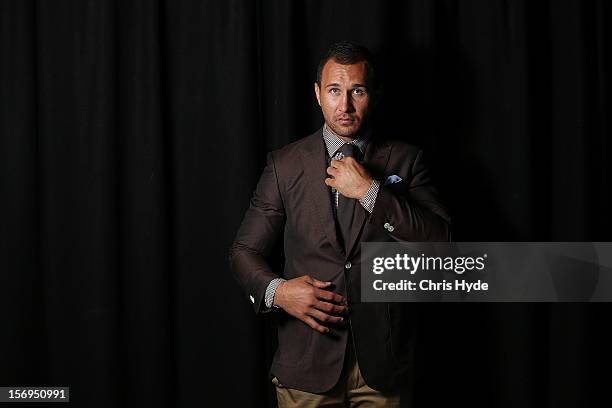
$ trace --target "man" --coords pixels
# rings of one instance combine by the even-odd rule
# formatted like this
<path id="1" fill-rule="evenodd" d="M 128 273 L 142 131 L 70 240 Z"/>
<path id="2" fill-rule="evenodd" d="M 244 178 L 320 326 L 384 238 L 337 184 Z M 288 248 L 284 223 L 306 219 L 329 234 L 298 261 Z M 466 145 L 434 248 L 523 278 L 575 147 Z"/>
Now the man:
<path id="1" fill-rule="evenodd" d="M 449 219 L 432 186 L 420 150 L 403 142 L 386 140 L 371 128 L 370 115 L 378 94 L 378 81 L 371 56 L 364 47 L 348 42 L 333 44 L 319 65 L 314 91 L 325 120 L 323 127 L 313 134 L 270 153 L 248 210 L 230 250 L 230 264 L 232 272 L 259 314 L 275 309 L 279 312 L 278 345 L 270 371 L 281 407 L 342 406 L 364 402 L 366 406 L 399 406 L 398 387 L 404 384 L 413 362 L 414 324 L 400 304 L 362 303 L 360 288 L 360 242 L 448 240 Z M 283 270 L 272 270 L 267 261 L 271 249 L 283 235 L 285 261 Z"/>

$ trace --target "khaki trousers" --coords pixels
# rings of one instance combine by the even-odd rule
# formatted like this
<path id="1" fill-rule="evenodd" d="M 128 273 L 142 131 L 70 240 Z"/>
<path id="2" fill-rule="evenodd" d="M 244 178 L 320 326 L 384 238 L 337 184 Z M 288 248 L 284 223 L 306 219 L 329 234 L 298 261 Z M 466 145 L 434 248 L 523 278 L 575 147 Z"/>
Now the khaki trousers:
<path id="1" fill-rule="evenodd" d="M 315 394 L 286 387 L 281 384 L 275 376 L 271 381 L 275 385 L 279 408 L 300 408 L 323 407 L 335 408 L 346 407 L 359 407 L 368 408 L 373 407 L 400 408 L 400 393 L 384 394 L 369 387 L 365 382 L 361 374 L 353 348 L 351 338 L 349 337 L 343 368 L 338 383 L 330 390 L 322 394 Z"/>

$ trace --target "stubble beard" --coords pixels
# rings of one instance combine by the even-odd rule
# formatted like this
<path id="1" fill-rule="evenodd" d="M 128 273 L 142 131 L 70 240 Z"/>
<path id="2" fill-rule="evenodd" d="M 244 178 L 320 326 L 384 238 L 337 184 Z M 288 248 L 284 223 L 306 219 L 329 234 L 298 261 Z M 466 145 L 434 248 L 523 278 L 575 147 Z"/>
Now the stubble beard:
<path id="1" fill-rule="evenodd" d="M 331 129 L 334 133 L 343 138 L 351 139 L 352 140 L 358 137 L 359 133 L 364 129 L 364 122 L 360 121 L 356 126 L 346 127 L 341 126 L 334 123 L 330 124 L 329 121 L 327 124 Z"/>

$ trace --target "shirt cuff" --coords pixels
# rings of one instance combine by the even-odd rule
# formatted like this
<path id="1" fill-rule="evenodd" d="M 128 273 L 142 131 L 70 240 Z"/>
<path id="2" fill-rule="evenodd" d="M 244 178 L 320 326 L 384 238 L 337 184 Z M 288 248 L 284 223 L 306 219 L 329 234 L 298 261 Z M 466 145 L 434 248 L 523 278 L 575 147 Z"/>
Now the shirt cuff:
<path id="1" fill-rule="evenodd" d="M 368 213 L 372 213 L 373 211 L 377 196 L 380 186 L 380 182 L 377 180 L 373 180 L 371 185 L 362 199 L 358 200 L 362 206 Z"/>
<path id="2" fill-rule="evenodd" d="M 276 278 L 271 281 L 266 289 L 264 298 L 264 302 L 267 309 L 263 310 L 263 312 L 267 312 L 271 310 L 274 306 L 274 298 L 276 290 L 280 284 L 286 281 L 285 279 L 281 278 Z"/>

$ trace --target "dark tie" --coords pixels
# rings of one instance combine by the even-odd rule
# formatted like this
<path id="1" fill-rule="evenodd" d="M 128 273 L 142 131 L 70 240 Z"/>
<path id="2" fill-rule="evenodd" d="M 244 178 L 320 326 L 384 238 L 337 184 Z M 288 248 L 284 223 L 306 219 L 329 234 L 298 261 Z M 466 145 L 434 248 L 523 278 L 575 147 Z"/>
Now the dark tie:
<path id="1" fill-rule="evenodd" d="M 344 197 L 341 193 L 338 196 L 338 206 L 337 217 L 340 231 L 344 244 L 346 253 L 349 251 L 348 244 L 349 243 L 352 226 L 356 200 L 355 199 Z M 344 143 L 339 150 L 344 157 L 352 157 L 359 162 L 360 160 L 361 153 L 359 149 L 356 145 Z"/>

